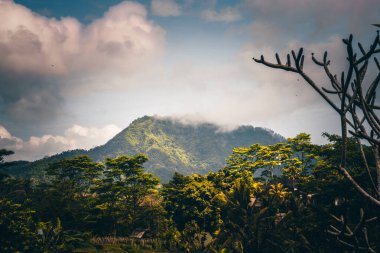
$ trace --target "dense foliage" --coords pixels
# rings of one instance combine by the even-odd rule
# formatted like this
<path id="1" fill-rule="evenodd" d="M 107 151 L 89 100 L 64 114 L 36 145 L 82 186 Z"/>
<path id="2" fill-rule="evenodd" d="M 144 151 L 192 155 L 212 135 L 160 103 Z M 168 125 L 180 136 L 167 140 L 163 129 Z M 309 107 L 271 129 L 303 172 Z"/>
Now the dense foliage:
<path id="1" fill-rule="evenodd" d="M 283 142 L 267 145 L 254 144 L 250 146 L 234 148 L 224 167 L 217 171 L 204 175 L 194 174 L 186 176 L 176 172 L 167 184 L 160 185 L 158 178 L 145 171 L 144 164 L 149 160 L 144 154 L 106 158 L 103 162 L 96 162 L 87 156 L 78 156 L 53 162 L 46 170 L 44 180 L 22 179 L 6 176 L 1 177 L 0 194 L 0 252 L 65 252 L 94 247 L 94 239 L 109 236 L 116 238 L 128 237 L 136 231 L 144 231 L 146 236 L 155 240 L 154 248 L 181 252 L 344 252 L 347 239 L 327 232 L 332 228 L 342 226 L 336 218 L 342 216 L 346 217 L 344 226 L 355 227 L 360 209 L 365 210 L 366 218 L 376 216 L 380 210 L 363 199 L 338 172 L 335 168 L 339 161 L 341 145 L 339 136 L 325 134 L 331 144 L 319 146 L 311 144 L 309 134 L 300 134 Z M 380 250 L 380 221 L 372 220 L 371 225 L 365 227 L 367 236 L 355 238 L 360 241 L 368 240 L 374 249 Z M 363 165 L 355 145 L 347 145 L 352 166 L 350 170 L 358 181 L 366 185 L 367 179 L 358 169 Z M 373 169 L 373 161 L 369 159 L 369 163 Z"/>

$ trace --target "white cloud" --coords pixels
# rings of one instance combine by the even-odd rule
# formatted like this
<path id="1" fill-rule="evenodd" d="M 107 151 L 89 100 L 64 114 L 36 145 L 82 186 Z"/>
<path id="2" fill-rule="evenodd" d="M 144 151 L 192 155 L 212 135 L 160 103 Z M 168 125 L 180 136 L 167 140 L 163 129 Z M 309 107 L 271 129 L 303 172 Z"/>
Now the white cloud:
<path id="1" fill-rule="evenodd" d="M 231 7 L 227 7 L 219 11 L 212 9 L 207 9 L 202 11 L 201 13 L 201 17 L 206 20 L 210 21 L 219 22 L 227 22 L 225 23 L 237 21 L 242 19 L 242 17 L 238 10 L 238 9 Z"/>
<path id="2" fill-rule="evenodd" d="M 10 133 L 4 126 L 0 125 L 0 147 L 5 149 L 14 150 L 22 148 L 23 144 L 23 141 L 20 139 L 11 135 Z"/>
<path id="3" fill-rule="evenodd" d="M 12 120 L 19 122 L 28 122 L 52 119 L 63 113 L 62 104 L 68 93 L 75 94 L 85 86 L 90 90 L 103 89 L 108 88 L 109 83 L 106 79 L 110 76 L 121 76 L 124 80 L 122 88 L 128 87 L 125 80 L 148 67 L 156 59 L 160 57 L 164 49 L 165 37 L 165 31 L 160 27 L 147 19 L 147 11 L 143 5 L 132 2 L 122 2 L 112 7 L 100 18 L 87 25 L 81 24 L 76 18 L 64 17 L 60 19 L 49 18 L 33 12 L 29 9 L 12 1 L 1 1 L 0 6 L 0 79 L 0 99 L 2 103 L 2 113 Z"/>
<path id="4" fill-rule="evenodd" d="M 4 126 L 0 125 L 0 138 L 5 138 L 10 139 L 12 137 L 8 130 L 7 130 Z"/>
<path id="5" fill-rule="evenodd" d="M 165 17 L 174 16 L 180 16 L 182 12 L 181 7 L 174 1 L 176 0 L 152 0 L 151 4 L 151 8 L 153 12 L 154 15 Z"/>
<path id="6" fill-rule="evenodd" d="M 25 7 L 10 1 L 0 2 L 0 44 L 1 68 L 19 72 L 27 72 L 48 75 L 57 75 L 77 71 L 109 68 L 128 69 L 146 57 L 154 55 L 162 49 L 164 38 L 164 30 L 146 19 L 147 14 L 143 5 L 131 2 L 123 2 L 109 9 L 102 18 L 96 20 L 88 26 L 83 25 L 73 18 L 66 17 L 59 20 L 38 15 Z"/>
<path id="7" fill-rule="evenodd" d="M 53 155 L 67 150 L 80 149 L 89 149 L 105 143 L 122 130 L 122 129 L 115 125 L 110 124 L 100 128 L 79 126 L 81 125 L 75 125 L 65 131 L 64 135 L 44 135 L 40 137 L 32 136 L 26 141 L 11 135 L 7 129 L 0 125 L 0 143 L 2 147 L 11 150 L 15 152 L 15 154 L 9 157 L 8 160 L 34 160 L 39 159 L 47 155 Z"/>

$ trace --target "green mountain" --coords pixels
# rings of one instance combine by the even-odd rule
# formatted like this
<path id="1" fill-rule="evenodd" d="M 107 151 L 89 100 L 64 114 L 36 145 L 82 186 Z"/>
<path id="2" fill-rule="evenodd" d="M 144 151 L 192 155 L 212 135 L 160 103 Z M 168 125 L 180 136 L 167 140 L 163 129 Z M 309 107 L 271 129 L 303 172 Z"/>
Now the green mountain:
<path id="1" fill-rule="evenodd" d="M 89 150 L 79 150 L 67 151 L 60 154 L 29 163 L 19 163 L 9 164 L 7 169 L 12 174 L 23 176 L 41 175 L 43 169 L 50 163 L 61 159 L 78 155 L 88 155 L 97 161 L 101 161 L 108 157 L 114 157 L 125 154 L 132 155 L 139 153 L 144 153 L 148 155 L 150 161 L 146 163 L 146 169 L 160 177 L 162 182 L 167 182 L 175 171 L 185 174 L 197 173 L 204 174 L 210 171 L 216 171 L 225 165 L 225 161 L 234 147 L 243 146 L 248 146 L 254 143 L 258 143 L 266 145 L 284 141 L 284 138 L 270 130 L 262 128 L 249 126 L 242 126 L 232 131 L 221 131 L 219 127 L 213 124 L 207 123 L 203 123 L 194 125 L 188 124 L 184 124 L 176 120 L 145 116 L 134 121 L 126 128 L 105 144 Z"/>

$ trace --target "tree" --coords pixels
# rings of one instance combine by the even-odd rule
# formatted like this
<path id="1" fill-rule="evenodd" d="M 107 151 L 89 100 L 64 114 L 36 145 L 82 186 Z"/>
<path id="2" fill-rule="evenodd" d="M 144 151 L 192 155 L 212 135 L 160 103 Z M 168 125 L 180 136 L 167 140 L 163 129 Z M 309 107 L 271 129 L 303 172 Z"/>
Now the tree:
<path id="1" fill-rule="evenodd" d="M 14 154 L 14 152 L 9 150 L 4 149 L 0 149 L 0 165 L 4 163 L 4 157 L 7 156 Z M 5 172 L 1 171 L 0 172 L 0 180 L 4 179 L 4 178 L 8 177 L 8 175 L 5 169 Z"/>
<path id="2" fill-rule="evenodd" d="M 25 207 L 20 204 L 15 203 L 10 200 L 0 197 L 0 252 L 32 252 L 36 250 L 37 244 L 36 225 L 33 220 L 33 211 Z"/>
<path id="3" fill-rule="evenodd" d="M 122 224 L 128 233 L 136 225 L 136 221 L 140 214 L 141 205 L 147 196 L 154 194 L 155 189 L 159 183 L 159 179 L 155 177 L 150 173 L 144 172 L 143 164 L 148 160 L 147 155 L 140 154 L 133 156 L 120 156 L 116 158 L 107 158 L 105 163 L 106 167 L 102 177 L 96 181 L 96 186 L 93 191 L 97 195 L 96 208 L 101 211 L 98 217 L 98 221 L 102 221 L 106 228 L 109 222 L 113 231 L 115 236 L 118 231 L 118 226 Z"/>
<path id="4" fill-rule="evenodd" d="M 60 219 L 65 228 L 69 229 L 82 231 L 85 229 L 87 213 L 91 199 L 91 190 L 94 184 L 94 180 L 99 176 L 104 167 L 101 163 L 94 162 L 89 156 L 78 156 L 76 157 L 64 159 L 53 163 L 46 169 L 47 181 L 38 185 L 35 189 L 33 205 L 35 209 L 42 220 L 53 220 Z"/>
<path id="5" fill-rule="evenodd" d="M 311 172 L 310 171 L 314 166 L 315 162 L 319 159 L 319 155 L 321 148 L 318 146 L 311 143 L 311 139 L 310 134 L 302 133 L 298 134 L 293 138 L 288 138 L 287 141 L 291 146 L 293 150 L 295 153 L 295 155 L 301 163 L 301 171 L 306 174 Z"/>
<path id="6" fill-rule="evenodd" d="M 360 42 L 358 45 L 359 53 L 355 52 L 352 35 L 343 40 L 347 50 L 347 71 L 341 73 L 340 77 L 330 71 L 331 61 L 327 58 L 329 53 L 325 52 L 322 60 L 317 59 L 312 52 L 311 59 L 316 65 L 322 68 L 329 80 L 331 85 L 330 90 L 318 84 L 304 71 L 304 57 L 303 48 L 299 49 L 297 54 L 293 51 L 287 55 L 287 64 L 282 64 L 280 58 L 276 52 L 277 63 L 272 63 L 265 60 L 263 55 L 258 59 L 253 58 L 256 62 L 272 68 L 276 68 L 296 73 L 302 77 L 339 115 L 341 124 L 341 139 L 337 142 L 342 154 L 336 168 L 361 195 L 359 223 L 354 224 L 355 230 L 350 229 L 344 212 L 340 218 L 332 216 L 341 224 L 337 227 L 330 225 L 329 233 L 335 236 L 338 242 L 356 252 L 360 250 L 375 252 L 367 232 L 371 227 L 366 224 L 375 219 L 364 217 L 364 207 L 370 210 L 375 206 L 380 208 L 380 120 L 377 113 L 380 108 L 376 103 L 376 94 L 380 80 L 380 64 L 376 57 L 380 52 L 379 32 L 367 51 Z M 348 153 L 353 140 L 361 157 L 360 161 L 364 164 L 357 170 L 357 162 L 350 161 Z M 361 175 L 365 172 L 368 179 L 363 182 Z M 375 73 L 375 78 L 368 77 L 367 72 Z M 371 154 L 366 153 L 366 145 L 370 146 Z M 370 159 L 374 159 L 374 167 L 370 166 Z M 369 201 L 370 205 L 362 200 Z M 352 211 L 346 208 L 345 212 Z"/>
<path id="7" fill-rule="evenodd" d="M 255 197 L 263 190 L 262 185 L 255 181 L 249 171 L 244 171 L 232 182 L 230 182 L 231 188 L 226 194 L 227 202 L 223 209 L 222 216 L 223 223 L 219 233 L 213 246 L 214 248 L 228 250 L 227 252 L 234 252 L 238 253 L 247 252 L 260 252 L 265 244 L 267 237 L 267 230 L 265 229 L 265 225 L 270 218 L 269 207 L 257 208 L 251 202 L 254 196 Z"/>
<path id="8" fill-rule="evenodd" d="M 378 206 L 380 206 L 380 131 L 380 119 L 377 113 L 380 108 L 376 103 L 376 93 L 380 80 L 380 64 L 376 57 L 380 52 L 380 39 L 378 33 L 373 42 L 367 50 L 358 42 L 358 48 L 360 52 L 355 52 L 352 35 L 347 39 L 342 39 L 347 49 L 347 71 L 341 73 L 340 78 L 331 72 L 330 67 L 331 62 L 328 58 L 328 53 L 325 52 L 322 60 L 317 59 L 312 52 L 311 59 L 316 65 L 322 68 L 329 80 L 331 85 L 331 90 L 323 87 L 310 78 L 309 74 L 304 71 L 304 57 L 303 48 L 299 48 L 298 53 L 294 51 L 287 55 L 287 60 L 285 64 L 282 63 L 278 54 L 276 52 L 276 57 L 277 63 L 267 62 L 262 54 L 260 58 L 253 58 L 254 61 L 269 67 L 297 73 L 338 113 L 341 122 L 342 148 L 341 162 L 338 167 L 339 170 L 362 195 L 367 199 Z M 365 165 L 362 169 L 367 172 L 371 182 L 373 193 L 358 183 L 352 175 L 350 169 L 350 165 L 347 161 L 347 140 L 350 134 L 355 138 Z M 372 177 L 371 169 L 367 162 L 367 158 L 363 150 L 363 142 L 371 146 L 372 153 L 375 159 L 375 164 L 376 178 Z M 366 77 L 367 71 L 371 66 L 372 59 L 375 64 L 375 78 L 370 81 Z"/>
<path id="9" fill-rule="evenodd" d="M 238 147 L 233 149 L 233 153 L 228 159 L 226 168 L 223 169 L 228 177 L 236 178 L 241 176 L 239 173 L 240 171 L 249 170 L 259 177 L 264 180 L 267 184 L 282 175 L 282 179 L 287 181 L 294 189 L 297 184 L 307 179 L 310 171 L 318 158 L 318 149 L 316 145 L 311 144 L 309 135 L 302 133 L 293 138 L 289 138 L 287 142 L 264 146 L 259 144 L 254 144 L 249 147 Z"/>
<path id="10" fill-rule="evenodd" d="M 0 149 L 0 163 L 3 163 L 4 161 L 4 157 L 7 156 L 14 154 L 14 152 L 9 150 L 4 149 Z"/>
<path id="11" fill-rule="evenodd" d="M 183 231 L 188 223 L 195 222 L 201 231 L 206 231 L 212 233 L 219 229 L 220 225 L 220 217 L 221 207 L 225 204 L 226 198 L 223 192 L 216 188 L 215 184 L 206 177 L 195 174 L 194 175 L 185 177 L 179 174 L 175 174 L 172 180 L 164 186 L 162 193 L 164 200 L 164 204 L 170 218 L 176 223 L 179 230 Z"/>
<path id="12" fill-rule="evenodd" d="M 40 252 L 47 252 L 68 253 L 72 252 L 81 247 L 88 246 L 87 240 L 88 242 L 88 234 L 79 232 L 64 230 L 62 226 L 59 218 L 57 218 L 56 222 L 48 221 L 50 222 L 39 222 L 38 227 L 38 239 L 40 246 Z"/>
<path id="13" fill-rule="evenodd" d="M 81 196 L 90 193 L 90 188 L 93 184 L 93 180 L 97 178 L 101 173 L 104 167 L 101 163 L 93 162 L 91 158 L 87 156 L 78 156 L 76 157 L 64 159 L 54 163 L 50 164 L 46 170 L 46 174 L 50 177 L 53 187 L 58 185 L 63 186 L 64 183 L 69 189 L 73 190 Z"/>

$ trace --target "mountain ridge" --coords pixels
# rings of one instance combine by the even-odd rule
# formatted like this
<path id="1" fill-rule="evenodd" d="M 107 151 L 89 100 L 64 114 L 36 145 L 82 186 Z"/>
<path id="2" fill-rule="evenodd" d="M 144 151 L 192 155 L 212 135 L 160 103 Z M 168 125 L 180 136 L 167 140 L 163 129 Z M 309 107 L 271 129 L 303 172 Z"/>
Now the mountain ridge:
<path id="1" fill-rule="evenodd" d="M 65 158 L 81 155 L 87 155 L 96 161 L 102 161 L 107 157 L 115 157 L 119 155 L 134 155 L 140 153 L 147 154 L 149 160 L 146 164 L 147 171 L 151 172 L 160 177 L 162 182 L 167 182 L 175 171 L 184 174 L 189 174 L 193 173 L 204 174 L 210 171 L 216 171 L 225 165 L 225 160 L 232 151 L 233 147 L 243 146 L 247 146 L 257 143 L 267 145 L 286 140 L 280 135 L 275 133 L 271 130 L 259 127 L 247 126 L 240 126 L 233 130 L 227 131 L 222 131 L 220 127 L 211 123 L 206 123 L 187 124 L 175 119 L 151 116 L 145 116 L 135 120 L 127 127 L 103 145 L 87 150 L 75 150 L 67 151 L 30 163 L 21 163 L 20 166 L 14 166 L 8 165 L 8 170 L 11 174 L 23 176 L 43 176 L 43 168 L 47 167 L 49 163 Z"/>

